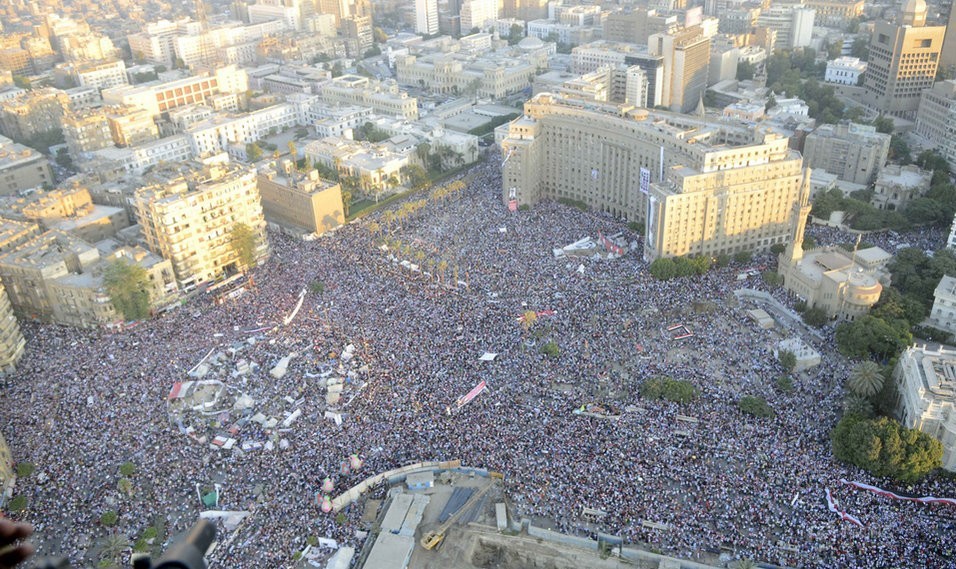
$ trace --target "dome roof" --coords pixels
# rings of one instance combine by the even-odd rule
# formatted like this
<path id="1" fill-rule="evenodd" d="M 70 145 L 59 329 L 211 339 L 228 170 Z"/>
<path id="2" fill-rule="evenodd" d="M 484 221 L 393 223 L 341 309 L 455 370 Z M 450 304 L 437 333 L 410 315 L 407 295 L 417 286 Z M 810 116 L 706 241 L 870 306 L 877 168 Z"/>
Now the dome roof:
<path id="1" fill-rule="evenodd" d="M 539 49 L 544 47 L 544 42 L 540 39 L 534 36 L 530 36 L 523 39 L 518 43 L 518 47 L 524 50 L 532 50 Z"/>

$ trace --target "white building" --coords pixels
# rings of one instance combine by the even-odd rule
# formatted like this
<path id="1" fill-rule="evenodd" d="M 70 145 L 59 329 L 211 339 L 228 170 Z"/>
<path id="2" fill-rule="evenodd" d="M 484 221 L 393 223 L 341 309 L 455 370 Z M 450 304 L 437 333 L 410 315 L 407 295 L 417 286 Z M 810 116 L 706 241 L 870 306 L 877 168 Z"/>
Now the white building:
<path id="1" fill-rule="evenodd" d="M 477 27 L 481 32 L 493 25 L 498 16 L 498 0 L 467 0 L 461 4 L 460 18 L 462 34 L 467 33 Z"/>
<path id="2" fill-rule="evenodd" d="M 757 22 L 758 27 L 768 28 L 776 32 L 775 50 L 807 47 L 811 44 L 813 37 L 813 26 L 816 10 L 798 5 L 776 5 L 762 11 Z"/>
<path id="3" fill-rule="evenodd" d="M 273 133 L 297 125 L 298 113 L 295 105 L 288 103 L 283 103 L 241 115 L 218 115 L 192 125 L 185 131 L 195 156 L 230 150 L 233 145 L 243 146 L 261 139 Z"/>
<path id="4" fill-rule="evenodd" d="M 933 326 L 941 330 L 946 331 L 952 334 L 956 334 L 956 278 L 944 274 L 934 292 L 934 303 L 931 311 L 930 320 Z"/>
<path id="5" fill-rule="evenodd" d="M 99 174 L 141 174 L 148 168 L 163 162 L 178 162 L 195 157 L 189 138 L 184 135 L 177 135 L 126 148 L 107 148 L 90 152 L 91 159 L 78 164 L 81 170 L 87 172 L 95 172 Z"/>
<path id="6" fill-rule="evenodd" d="M 855 57 L 840 57 L 836 59 L 828 62 L 825 75 L 825 82 L 830 83 L 854 86 L 861 84 L 860 79 L 862 75 L 866 70 L 868 64 Z"/>
<path id="7" fill-rule="evenodd" d="M 125 64 L 121 59 L 116 61 L 96 62 L 82 64 L 78 64 L 74 67 L 73 74 L 78 85 L 84 87 L 92 87 L 102 89 L 129 84 L 128 83 Z"/>
<path id="8" fill-rule="evenodd" d="M 281 21 L 285 29 L 289 31 L 296 31 L 302 29 L 302 23 L 300 17 L 300 11 L 298 7 L 289 7 L 281 5 L 256 4 L 248 6 L 249 19 L 250 23 L 256 24 L 271 21 Z"/>
<path id="9" fill-rule="evenodd" d="M 897 411 L 900 421 L 905 427 L 919 430 L 940 441 L 943 448 L 942 467 L 948 470 L 956 470 L 956 388 L 956 348 L 940 345 L 933 347 L 916 345 L 909 348 L 901 354 L 893 373 L 893 378 L 897 385 L 899 394 Z"/>
<path id="10" fill-rule="evenodd" d="M 438 4 L 437 0 L 415 0 L 416 31 L 417 33 L 425 35 L 433 35 L 439 32 Z"/>

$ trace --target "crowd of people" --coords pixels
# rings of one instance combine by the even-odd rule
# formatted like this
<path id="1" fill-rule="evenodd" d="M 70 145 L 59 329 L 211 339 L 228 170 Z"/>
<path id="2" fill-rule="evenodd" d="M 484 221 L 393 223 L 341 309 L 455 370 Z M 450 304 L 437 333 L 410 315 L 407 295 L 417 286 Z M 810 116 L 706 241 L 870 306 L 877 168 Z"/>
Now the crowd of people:
<path id="1" fill-rule="evenodd" d="M 448 199 L 434 200 L 409 217 L 382 225 L 379 212 L 311 242 L 271 234 L 271 257 L 254 272 L 255 289 L 220 305 L 204 297 L 124 332 L 89 331 L 39 324 L 24 325 L 29 350 L 10 386 L 0 393 L 0 425 L 18 461 L 35 463 L 37 472 L 20 480 L 14 493 L 28 498 L 28 509 L 13 516 L 34 523 L 39 553 L 66 555 L 79 565 L 96 563 L 102 537 L 117 532 L 134 542 L 148 526 L 164 528 L 160 538 L 188 529 L 203 508 L 195 485 L 220 484 L 219 509 L 252 512 L 234 532 L 224 532 L 210 559 L 217 568 L 286 567 L 315 535 L 357 546 L 362 506 L 357 503 L 339 515 L 321 513 L 316 497 L 326 475 L 334 479 L 336 495 L 369 475 L 415 461 L 460 459 L 463 464 L 502 472 L 517 515 L 575 534 L 595 529 L 581 517 L 584 507 L 607 512 L 597 526 L 632 543 L 693 559 L 713 559 L 716 553 L 800 567 L 951 566 L 954 541 L 948 507 L 893 501 L 840 484 L 839 478 L 888 485 L 832 459 L 828 433 L 840 416 L 844 381 L 852 364 L 835 352 L 830 339 L 803 338 L 823 354 L 823 364 L 796 376 L 792 392 L 777 390 L 773 381 L 784 372 L 771 353 L 782 335 L 755 327 L 732 292 L 739 287 L 764 288 L 784 302 L 793 303 L 781 289 L 770 290 L 759 277 L 737 281 L 739 267 L 715 268 L 701 276 L 657 282 L 641 259 L 640 239 L 619 220 L 554 204 L 513 212 L 501 205 L 498 165 L 493 159 L 465 173 L 466 189 Z M 166 414 L 167 393 L 209 350 L 257 338 L 242 354 L 261 367 L 242 389 L 256 399 L 304 398 L 302 417 L 282 436 L 291 443 L 286 450 L 217 450 L 182 435 Z M 342 426 L 324 419 L 325 397 L 313 374 L 349 342 L 366 365 L 365 386 L 346 409 Z M 623 235 L 639 245 L 618 260 L 556 259 L 551 250 L 599 232 Z M 692 382 L 700 395 L 684 404 L 641 399 L 641 382 L 659 375 Z M 395 240 L 455 267 L 458 278 L 406 269 L 388 257 L 403 255 Z M 764 397 L 775 414 L 762 420 L 742 414 L 736 404 L 743 394 Z M 935 476 L 903 492 L 956 496 L 953 482 Z M 845 522 L 826 508 L 827 487 L 866 528 Z M 589 402 L 620 410 L 617 420 L 572 413 Z M 265 372 L 291 351 L 298 354 L 281 380 Z M 490 388 L 458 410 L 454 402 L 482 380 Z M 118 489 L 119 465 L 135 464 L 131 491 Z M 341 461 L 355 452 L 366 462 L 361 470 L 341 474 Z M 830 230 L 816 233 L 818 241 L 853 242 L 853 237 Z M 666 328 L 682 323 L 694 336 L 675 340 Z M 102 527 L 100 517 L 108 509 L 120 514 L 115 528 Z M 528 309 L 544 313 L 528 327 L 517 320 Z M 305 288 L 304 307 L 290 323 L 283 324 Z M 539 347 L 553 341 L 558 353 L 544 354 Z M 478 360 L 485 351 L 499 354 L 493 362 Z M 773 266 L 769 253 L 751 263 Z"/>

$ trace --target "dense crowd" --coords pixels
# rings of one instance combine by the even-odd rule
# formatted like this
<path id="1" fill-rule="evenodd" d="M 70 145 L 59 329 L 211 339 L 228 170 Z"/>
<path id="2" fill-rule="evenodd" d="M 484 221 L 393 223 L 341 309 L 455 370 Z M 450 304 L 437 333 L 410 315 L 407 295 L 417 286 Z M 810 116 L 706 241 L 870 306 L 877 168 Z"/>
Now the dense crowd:
<path id="1" fill-rule="evenodd" d="M 361 508 L 355 504 L 341 517 L 321 513 L 315 497 L 325 476 L 334 478 L 337 494 L 370 474 L 415 461 L 459 459 L 465 464 L 503 472 L 517 513 L 574 534 L 592 530 L 581 518 L 583 507 L 606 511 L 600 529 L 675 555 L 710 559 L 714 551 L 794 566 L 844 567 L 949 566 L 954 541 L 948 507 L 895 502 L 841 485 L 840 477 L 887 485 L 832 460 L 828 433 L 839 417 L 843 383 L 851 364 L 834 352 L 831 342 L 804 338 L 823 354 L 824 364 L 796 377 L 792 393 L 775 389 L 774 380 L 783 373 L 770 352 L 782 336 L 755 326 L 732 294 L 737 287 L 765 287 L 759 277 L 738 281 L 739 265 L 665 283 L 652 280 L 640 255 L 639 239 L 621 221 L 552 204 L 512 213 L 500 204 L 498 164 L 490 160 L 466 173 L 467 189 L 450 199 L 434 200 L 407 220 L 385 224 L 378 213 L 310 243 L 272 234 L 270 259 L 254 273 L 256 288 L 221 306 L 204 297 L 128 331 L 116 334 L 28 324 L 28 353 L 11 385 L 0 393 L 0 424 L 17 460 L 33 462 L 39 471 L 17 484 L 30 506 L 19 517 L 35 523 L 40 554 L 63 554 L 78 562 L 94 565 L 98 540 L 111 531 L 98 526 L 102 512 L 118 510 L 117 530 L 133 540 L 149 525 L 162 525 L 170 535 L 188 528 L 201 510 L 195 484 L 221 483 L 220 509 L 253 512 L 234 533 L 225 533 L 211 560 L 217 568 L 285 567 L 311 536 L 325 536 L 356 545 Z M 209 350 L 252 338 L 258 340 L 242 353 L 263 370 L 242 388 L 255 398 L 305 397 L 302 416 L 284 436 L 292 444 L 287 450 L 217 451 L 181 435 L 166 414 L 166 394 Z M 341 428 L 323 418 L 325 400 L 312 375 L 348 342 L 369 366 L 366 386 L 349 406 Z M 550 251 L 597 232 L 623 234 L 639 247 L 617 260 L 556 259 Z M 642 400 L 637 390 L 644 379 L 662 374 L 694 383 L 701 397 L 687 404 Z M 387 239 L 402 243 L 456 269 L 458 284 L 449 269 L 430 277 L 394 264 L 381 246 Z M 740 395 L 764 396 L 776 413 L 772 419 L 749 418 L 736 408 Z M 953 483 L 934 477 L 903 492 L 956 496 Z M 866 529 L 842 521 L 828 510 L 824 496 L 827 487 Z M 587 402 L 621 409 L 619 420 L 572 414 Z M 117 490 L 118 466 L 128 461 L 136 465 L 131 497 Z M 263 373 L 289 352 L 298 352 L 282 380 Z M 490 388 L 458 411 L 454 402 L 483 379 Z M 361 471 L 341 475 L 340 462 L 355 452 L 366 461 Z M 517 320 L 526 310 L 552 311 L 527 328 Z M 694 336 L 675 341 L 665 328 L 683 323 Z M 848 235 L 815 230 L 818 241 L 852 242 Z M 305 288 L 306 304 L 291 323 L 281 325 Z M 561 352 L 550 358 L 538 349 L 553 340 Z M 485 351 L 500 354 L 492 363 L 477 360 Z M 752 263 L 773 265 L 769 254 Z"/>

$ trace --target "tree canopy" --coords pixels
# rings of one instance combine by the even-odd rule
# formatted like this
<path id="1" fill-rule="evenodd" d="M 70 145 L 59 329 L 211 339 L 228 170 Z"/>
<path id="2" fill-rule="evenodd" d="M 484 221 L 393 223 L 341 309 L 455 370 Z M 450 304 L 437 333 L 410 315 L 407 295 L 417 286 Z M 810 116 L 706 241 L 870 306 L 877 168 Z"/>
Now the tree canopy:
<path id="1" fill-rule="evenodd" d="M 149 283 L 148 274 L 143 267 L 131 263 L 125 259 L 119 258 L 109 263 L 106 267 L 103 274 L 103 283 L 117 312 L 127 321 L 139 320 L 148 317 L 150 310 Z"/>
<path id="2" fill-rule="evenodd" d="M 871 315 L 867 315 L 850 322 L 845 322 L 837 326 L 835 336 L 837 345 L 839 349 L 845 356 L 861 358 L 873 357 L 879 360 L 884 360 L 897 354 L 912 342 L 912 336 L 909 323 L 903 320 L 894 320 L 888 321 Z"/>
<path id="3" fill-rule="evenodd" d="M 233 227 L 230 236 L 230 243 L 232 250 L 236 253 L 239 264 L 242 268 L 247 270 L 255 266 L 257 259 L 256 251 L 258 246 L 258 237 L 253 229 L 244 223 L 236 223 Z"/>
<path id="4" fill-rule="evenodd" d="M 942 465 L 942 446 L 940 442 L 926 434 L 914 429 L 905 428 L 896 421 L 886 417 L 868 419 L 856 414 L 846 414 L 832 433 L 833 454 L 837 459 L 857 466 L 877 476 L 888 477 L 907 483 L 915 482 Z"/>

